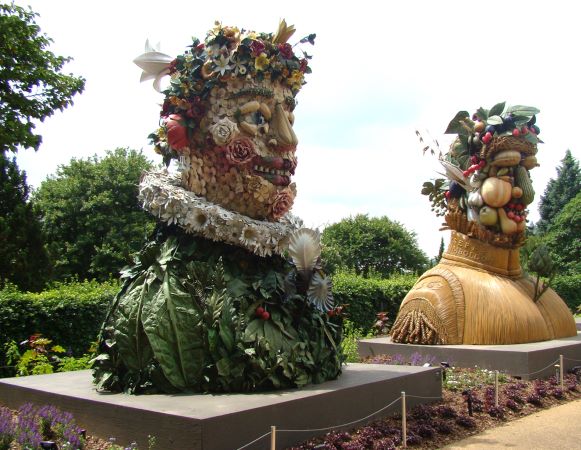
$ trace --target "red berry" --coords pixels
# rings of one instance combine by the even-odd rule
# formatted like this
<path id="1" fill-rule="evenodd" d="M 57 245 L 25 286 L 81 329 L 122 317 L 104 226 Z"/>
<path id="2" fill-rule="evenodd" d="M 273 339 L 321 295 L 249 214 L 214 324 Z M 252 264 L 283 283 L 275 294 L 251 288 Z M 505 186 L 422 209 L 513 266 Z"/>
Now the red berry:
<path id="1" fill-rule="evenodd" d="M 470 170 L 466 170 L 464 171 L 463 172 L 463 176 L 466 177 L 470 176 L 471 172 Z"/>
<path id="2" fill-rule="evenodd" d="M 263 315 L 265 311 L 263 307 L 258 307 L 256 310 L 256 315 L 260 317 L 261 316 Z"/>
<path id="3" fill-rule="evenodd" d="M 262 319 L 266 321 L 267 320 L 269 320 L 270 316 L 269 312 L 268 311 L 264 311 L 262 314 Z"/>
<path id="4" fill-rule="evenodd" d="M 479 157 L 476 155 L 472 155 L 470 159 L 471 163 L 474 164 L 478 164 L 479 162 Z"/>
<path id="5" fill-rule="evenodd" d="M 485 160 L 481 160 L 479 163 L 479 168 L 481 169 L 485 167 L 486 166 L 486 162 Z"/>
<path id="6" fill-rule="evenodd" d="M 333 317 L 335 315 L 335 311 L 332 309 L 333 310 L 329 310 L 327 313 L 327 314 L 329 317 Z"/>
<path id="7" fill-rule="evenodd" d="M 486 134 L 482 137 L 482 141 L 484 144 L 488 144 L 492 139 L 493 136 L 491 132 L 486 132 Z"/>
<path id="8" fill-rule="evenodd" d="M 445 194 L 445 198 L 448 199 L 449 199 L 451 194 L 450 195 L 450 191 L 446 191 Z"/>
<path id="9" fill-rule="evenodd" d="M 514 128 L 516 129 L 513 129 L 512 134 L 513 136 L 517 137 L 521 134 L 519 129 L 518 128 Z"/>
<path id="10" fill-rule="evenodd" d="M 523 126 L 521 129 L 521 134 L 525 135 L 526 134 L 527 134 L 529 130 L 528 129 L 526 126 Z"/>
<path id="11" fill-rule="evenodd" d="M 515 217 L 515 215 L 513 211 L 509 211 L 507 214 L 507 217 L 511 219 L 514 219 Z"/>

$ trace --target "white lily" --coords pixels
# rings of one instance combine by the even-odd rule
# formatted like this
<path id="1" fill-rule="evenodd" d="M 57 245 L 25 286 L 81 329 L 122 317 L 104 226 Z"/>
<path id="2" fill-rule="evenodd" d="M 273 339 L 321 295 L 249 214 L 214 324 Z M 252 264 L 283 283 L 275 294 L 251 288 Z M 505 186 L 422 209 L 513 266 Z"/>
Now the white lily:
<path id="1" fill-rule="evenodd" d="M 142 82 L 152 79 L 154 80 L 153 86 L 156 91 L 161 92 L 160 87 L 160 81 L 164 76 L 169 74 L 169 67 L 174 58 L 161 52 L 157 49 L 152 47 L 147 38 L 145 45 L 145 52 L 133 60 L 134 63 L 143 70 L 140 80 Z"/>

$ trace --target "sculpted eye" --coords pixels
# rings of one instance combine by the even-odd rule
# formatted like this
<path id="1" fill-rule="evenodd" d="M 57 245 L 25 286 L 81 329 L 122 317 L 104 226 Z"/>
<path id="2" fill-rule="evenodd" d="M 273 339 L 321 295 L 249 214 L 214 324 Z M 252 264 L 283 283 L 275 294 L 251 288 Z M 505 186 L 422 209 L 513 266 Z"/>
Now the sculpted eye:
<path id="1" fill-rule="evenodd" d="M 254 123 L 256 123 L 258 125 L 262 125 L 267 122 L 266 121 L 265 117 L 263 115 L 260 111 L 256 111 L 254 114 Z"/>

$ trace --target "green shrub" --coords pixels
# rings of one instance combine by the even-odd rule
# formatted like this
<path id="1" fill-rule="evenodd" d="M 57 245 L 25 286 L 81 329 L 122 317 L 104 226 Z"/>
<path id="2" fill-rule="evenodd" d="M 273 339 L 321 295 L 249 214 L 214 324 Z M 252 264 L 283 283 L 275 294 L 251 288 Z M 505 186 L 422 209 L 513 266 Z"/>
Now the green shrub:
<path id="1" fill-rule="evenodd" d="M 572 311 L 576 311 L 581 303 L 581 274 L 577 274 L 573 275 L 568 275 L 556 276 L 552 282 L 551 286 L 561 297 Z"/>
<path id="2" fill-rule="evenodd" d="M 345 361 L 349 363 L 360 362 L 360 358 L 358 352 L 357 344 L 358 340 L 362 339 L 366 337 L 371 337 L 369 334 L 366 336 L 360 328 L 356 328 L 351 321 L 347 319 L 343 321 L 343 339 L 341 343 L 342 350 L 345 357 Z"/>
<path id="3" fill-rule="evenodd" d="M 401 302 L 407 293 L 412 287 L 417 279 L 416 275 L 399 275 L 388 279 L 372 278 L 365 278 L 349 273 L 338 273 L 333 276 L 333 292 L 336 304 L 347 304 L 345 311 L 349 320 L 353 323 L 354 327 L 361 329 L 367 332 L 375 322 L 377 313 L 381 311 L 386 312 L 391 320 L 395 319 Z"/>
<path id="4" fill-rule="evenodd" d="M 0 348 L 5 343 L 12 341 L 21 342 L 27 340 L 32 334 L 41 334 L 78 356 L 85 354 L 92 342 L 96 341 L 99 329 L 103 321 L 108 305 L 119 289 L 117 282 L 100 283 L 92 281 L 60 283 L 45 291 L 39 293 L 21 292 L 11 285 L 0 290 Z M 7 366 L 4 355 L 0 351 L 0 366 Z M 4 374 L 0 368 L 0 378 Z"/>

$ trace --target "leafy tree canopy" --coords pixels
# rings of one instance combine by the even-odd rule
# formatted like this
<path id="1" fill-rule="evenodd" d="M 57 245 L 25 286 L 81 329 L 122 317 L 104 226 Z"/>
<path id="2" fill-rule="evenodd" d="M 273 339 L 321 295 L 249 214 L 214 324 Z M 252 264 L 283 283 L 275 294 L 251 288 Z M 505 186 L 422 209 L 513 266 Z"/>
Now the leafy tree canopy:
<path id="1" fill-rule="evenodd" d="M 537 225 L 539 233 L 545 233 L 549 231 L 554 221 L 563 209 L 581 190 L 581 172 L 578 161 L 574 158 L 569 150 L 567 150 L 565 156 L 557 170 L 557 178 L 549 181 L 543 195 L 542 194 L 539 206 L 540 220 Z"/>
<path id="2" fill-rule="evenodd" d="M 562 274 L 577 274 L 581 273 L 581 191 L 570 201 L 556 217 L 553 222 L 548 233 L 544 238 L 545 243 L 550 250 L 558 272 Z"/>
<path id="3" fill-rule="evenodd" d="M 4 153 L 8 150 L 16 152 L 19 147 L 39 149 L 42 137 L 33 132 L 35 119 L 42 121 L 53 114 L 56 109 L 62 110 L 72 103 L 72 97 L 83 90 L 85 81 L 82 77 L 76 77 L 71 74 L 67 75 L 61 73 L 63 66 L 71 59 L 55 55 L 47 49 L 52 40 L 40 31 L 35 19 L 38 15 L 31 10 L 11 4 L 0 4 L 0 152 Z"/>
<path id="4" fill-rule="evenodd" d="M 329 266 L 330 271 L 345 268 L 363 276 L 377 275 L 387 277 L 395 273 L 406 273 L 422 271 L 428 263 L 428 257 L 418 248 L 415 233 L 407 231 L 400 223 L 393 221 L 386 217 L 372 218 L 361 214 L 343 220 L 326 228 L 323 233 L 322 242 L 324 246 L 323 259 Z"/>
<path id="5" fill-rule="evenodd" d="M 85 159 L 72 159 L 69 164 L 59 166 L 56 175 L 46 179 L 34 194 L 34 205 L 40 217 L 50 257 L 54 266 L 55 279 L 65 279 L 71 277 L 105 279 L 117 274 L 122 267 L 131 262 L 131 255 L 139 250 L 154 227 L 155 219 L 141 208 L 137 199 L 139 179 L 143 171 L 151 169 L 152 163 L 139 151 L 118 148 L 101 159 L 96 156 Z"/>
<path id="6" fill-rule="evenodd" d="M 44 284 L 48 267 L 48 260 L 42 241 L 39 223 L 33 212 L 31 204 L 27 202 L 29 193 L 24 172 L 19 171 L 14 158 L 10 159 L 0 151 L 0 288 L 8 282 L 15 284 L 21 289 L 33 291 L 40 290 Z"/>

